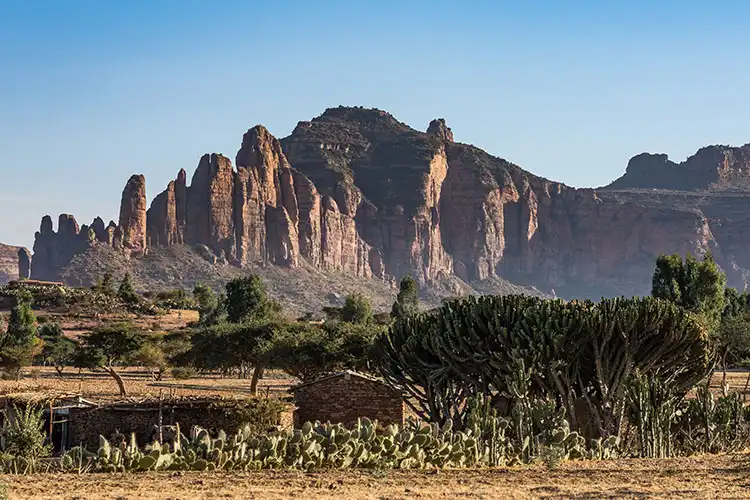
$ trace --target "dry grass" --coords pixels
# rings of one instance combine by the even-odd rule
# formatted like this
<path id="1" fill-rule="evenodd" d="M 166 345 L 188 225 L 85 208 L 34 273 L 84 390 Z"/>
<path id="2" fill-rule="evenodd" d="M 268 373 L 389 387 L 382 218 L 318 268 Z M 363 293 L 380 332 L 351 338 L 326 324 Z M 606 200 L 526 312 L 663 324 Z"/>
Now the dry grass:
<path id="1" fill-rule="evenodd" d="M 79 394 L 85 398 L 97 402 L 103 402 L 121 399 L 115 382 L 107 373 L 84 371 L 79 375 L 77 370 L 68 368 L 60 379 L 52 367 L 34 367 L 25 371 L 27 375 L 19 381 L 11 380 L 0 380 L 0 394 L 27 392 L 58 392 Z M 166 396 L 211 396 L 240 397 L 248 395 L 250 383 L 249 379 L 224 378 L 217 375 L 206 375 L 190 379 L 177 380 L 166 374 L 162 382 L 155 382 L 147 371 L 137 368 L 128 368 L 121 371 L 130 397 L 139 398 L 156 397 L 162 394 Z M 273 396 L 286 396 L 286 391 L 294 381 L 281 372 L 269 370 L 259 384 L 259 392 Z"/>
<path id="2" fill-rule="evenodd" d="M 165 473 L 133 474 L 7 476 L 1 480 L 7 485 L 10 499 L 155 499 L 249 499 L 268 500 L 284 498 L 311 499 L 369 499 L 378 500 L 410 498 L 430 499 L 605 498 L 750 498 L 750 483 L 747 455 L 722 455 L 691 458 L 653 460 L 635 459 L 600 462 L 569 462 L 552 471 L 536 466 L 480 471 L 403 472 L 395 471 L 379 473 L 334 471 L 315 473 L 265 471 L 258 473 Z"/>
<path id="3" fill-rule="evenodd" d="M 150 332 L 170 332 L 185 328 L 189 323 L 199 321 L 199 312 L 191 310 L 171 310 L 166 313 L 154 316 L 140 315 L 125 312 L 114 314 L 95 315 L 91 314 L 82 314 L 76 315 L 47 312 L 37 312 L 37 316 L 44 321 L 58 323 L 68 337 L 75 338 L 105 324 L 129 323 L 138 329 Z"/>

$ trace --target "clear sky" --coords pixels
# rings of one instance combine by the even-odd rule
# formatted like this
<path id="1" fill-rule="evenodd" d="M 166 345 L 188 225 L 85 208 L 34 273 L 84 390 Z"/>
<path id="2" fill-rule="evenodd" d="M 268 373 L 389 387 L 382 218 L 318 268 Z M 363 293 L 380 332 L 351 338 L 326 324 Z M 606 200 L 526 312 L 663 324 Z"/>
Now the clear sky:
<path id="1" fill-rule="evenodd" d="M 440 1 L 224 0 L 0 0 L 0 242 L 30 245 L 43 214 L 73 213 L 81 223 L 89 223 L 97 213 L 106 219 L 117 218 L 121 190 L 131 173 L 145 173 L 150 199 L 183 167 L 191 174 L 203 152 L 221 152 L 233 159 L 245 129 L 261 122 L 280 138 L 291 132 L 297 122 L 319 115 L 326 108 L 341 104 L 383 108 L 414 128 L 425 129 L 432 118 L 444 116 L 459 141 L 472 143 L 540 175 L 580 187 L 606 184 L 623 173 L 628 159 L 641 151 L 663 152 L 680 161 L 703 145 L 750 143 L 749 1 L 743 0 L 514 1 L 492 0 Z"/>

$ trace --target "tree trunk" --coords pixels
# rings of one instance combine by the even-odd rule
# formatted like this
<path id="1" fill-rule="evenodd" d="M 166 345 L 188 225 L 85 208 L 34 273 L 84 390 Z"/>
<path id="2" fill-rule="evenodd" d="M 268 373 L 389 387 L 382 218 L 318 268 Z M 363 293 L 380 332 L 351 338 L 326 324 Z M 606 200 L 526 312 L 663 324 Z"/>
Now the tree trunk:
<path id="1" fill-rule="evenodd" d="M 727 374 L 727 361 L 726 363 L 728 351 L 725 350 L 722 357 L 722 386 L 721 384 L 722 390 L 722 395 L 726 397 L 728 392 L 726 384 Z"/>
<path id="2" fill-rule="evenodd" d="M 63 374 L 64 366 L 55 366 L 55 369 L 57 373 L 60 378 L 63 378 Z"/>
<path id="3" fill-rule="evenodd" d="M 257 389 L 259 380 L 262 375 L 263 369 L 263 365 L 256 365 L 253 372 L 250 389 L 252 395 L 257 395 Z"/>
<path id="4" fill-rule="evenodd" d="M 113 367 L 109 366 L 102 366 L 102 368 L 106 370 L 115 380 L 118 386 L 120 393 L 120 397 L 127 397 L 127 392 L 124 383 L 124 381 L 120 375 L 115 371 Z"/>

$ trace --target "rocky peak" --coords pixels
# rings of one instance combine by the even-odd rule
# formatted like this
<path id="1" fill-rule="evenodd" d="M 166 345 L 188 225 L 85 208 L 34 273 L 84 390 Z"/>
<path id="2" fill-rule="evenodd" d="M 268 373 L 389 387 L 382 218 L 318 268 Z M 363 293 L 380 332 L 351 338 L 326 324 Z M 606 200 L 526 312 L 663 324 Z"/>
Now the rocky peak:
<path id="1" fill-rule="evenodd" d="M 454 139 L 452 131 L 446 124 L 445 120 L 443 118 L 439 118 L 431 121 L 429 125 L 426 133 L 438 137 L 441 141 L 454 142 Z"/>
<path id="2" fill-rule="evenodd" d="M 119 220 L 119 226 L 122 232 L 122 246 L 130 250 L 135 253 L 142 253 L 146 251 L 147 245 L 147 212 L 146 183 L 144 175 L 132 175 L 128 181 L 122 193 Z"/>
<path id="3" fill-rule="evenodd" d="M 187 187 L 187 173 L 182 169 L 145 211 L 145 180 L 139 175 L 130 179 L 123 193 L 120 225 L 109 224 L 102 235 L 102 220 L 80 227 L 72 216 L 61 215 L 57 233 L 49 216 L 44 218 L 35 240 L 31 276 L 50 280 L 60 276 L 59 269 L 92 245 L 104 244 L 128 251 L 154 246 L 198 244 L 216 261 L 241 266 L 274 264 L 285 267 L 305 266 L 363 277 L 376 277 L 391 281 L 410 273 L 426 283 L 447 279 L 486 283 L 507 278 L 547 290 L 554 288 L 561 296 L 591 296 L 647 293 L 655 257 L 662 253 L 698 254 L 711 249 L 722 267 L 750 275 L 750 237 L 743 236 L 750 214 L 744 204 L 735 222 L 718 224 L 699 211 L 619 201 L 627 192 L 571 188 L 533 175 L 518 166 L 469 145 L 453 142 L 452 132 L 443 119 L 432 120 L 426 133 L 405 125 L 386 112 L 375 109 L 341 107 L 328 109 L 319 117 L 299 123 L 291 135 L 279 141 L 261 125 L 246 131 L 233 168 L 230 159 L 220 154 L 203 155 Z M 610 187 L 662 187 L 666 189 L 713 189 L 738 185 L 749 176 L 750 147 L 710 146 L 678 165 L 664 155 L 639 154 L 630 161 L 626 174 Z"/>
<path id="4" fill-rule="evenodd" d="M 658 154 L 642 153 L 633 157 L 628 163 L 625 174 L 605 188 L 609 189 L 654 189 L 677 190 L 729 190 L 750 191 L 750 145 L 735 147 L 720 145 L 705 146 L 681 163 L 672 162 L 666 154 Z"/>
<path id="5" fill-rule="evenodd" d="M 31 260 L 32 256 L 28 249 L 23 247 L 19 248 L 17 253 L 18 257 L 18 275 L 19 279 L 29 279 L 31 275 L 30 276 L 31 266 Z"/>

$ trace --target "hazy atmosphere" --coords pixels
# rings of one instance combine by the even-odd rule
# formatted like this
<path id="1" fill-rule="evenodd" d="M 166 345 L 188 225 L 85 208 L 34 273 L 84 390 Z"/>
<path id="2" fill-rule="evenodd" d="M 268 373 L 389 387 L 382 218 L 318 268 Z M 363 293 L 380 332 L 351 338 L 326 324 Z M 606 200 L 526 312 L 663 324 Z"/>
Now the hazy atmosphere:
<path id="1" fill-rule="evenodd" d="M 287 136 L 299 120 L 307 120 L 338 104 L 383 108 L 412 127 L 424 130 L 431 119 L 444 116 L 458 141 L 471 143 L 537 174 L 575 186 L 600 186 L 621 175 L 630 157 L 643 151 L 666 152 L 677 162 L 709 143 L 740 145 L 748 141 L 746 123 L 750 102 L 750 72 L 743 64 L 750 37 L 745 25 L 750 5 L 741 1 L 590 2 L 400 1 L 365 2 L 133 1 L 129 2 L 0 0 L 0 210 L 8 215 L 0 226 L 0 242 L 30 246 L 42 215 L 69 212 L 85 223 L 96 215 L 116 219 L 122 185 L 133 172 L 146 174 L 150 199 L 183 167 L 191 174 L 204 152 L 221 152 L 233 159 L 245 130 L 261 122 L 277 137 Z"/>

